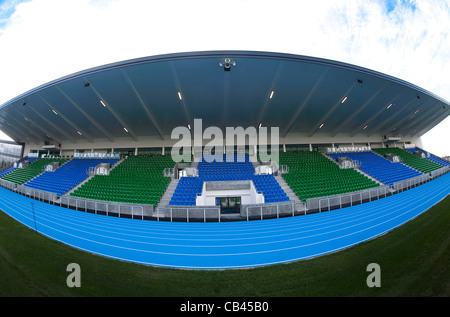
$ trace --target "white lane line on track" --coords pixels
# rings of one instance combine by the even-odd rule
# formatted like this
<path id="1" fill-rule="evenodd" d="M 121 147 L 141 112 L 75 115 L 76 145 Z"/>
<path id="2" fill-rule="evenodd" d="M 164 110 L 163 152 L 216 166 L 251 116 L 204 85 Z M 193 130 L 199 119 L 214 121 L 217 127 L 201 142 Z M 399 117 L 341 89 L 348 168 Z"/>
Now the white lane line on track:
<path id="1" fill-rule="evenodd" d="M 123 239 L 112 236 L 108 236 L 97 234 L 91 232 L 78 229 L 59 224 L 54 222 L 50 222 L 58 225 L 61 227 L 77 231 L 87 235 L 95 235 L 101 238 L 104 238 L 116 240 L 124 242 L 128 242 L 140 244 L 180 248 L 187 248 L 191 247 L 196 248 L 207 248 L 230 247 L 236 247 L 238 248 L 243 247 L 260 245 L 277 244 L 295 241 L 327 235 L 341 231 L 348 230 L 353 227 L 359 226 L 363 225 L 367 223 L 376 222 L 376 220 L 388 217 L 390 219 L 394 219 L 400 216 L 392 218 L 388 216 L 395 214 L 398 209 L 399 205 L 396 205 L 394 211 L 387 213 L 384 211 L 382 216 L 374 218 L 372 218 L 368 221 L 362 222 L 357 223 L 353 225 L 345 227 L 338 227 L 338 229 L 329 231 L 323 231 L 315 235 L 303 236 L 290 239 L 280 240 L 273 240 L 265 242 L 245 244 L 227 245 L 222 245 L 218 244 L 212 245 L 183 245 L 169 244 L 151 243 L 140 241 L 136 241 L 127 239 Z M 41 226 L 46 226 L 47 228 L 61 232 L 67 232 L 62 230 L 37 222 Z M 83 238 L 79 236 L 74 234 L 70 234 L 71 236 L 76 237 Z M 129 248 L 135 250 L 140 250 L 142 249 Z M 264 239 L 267 239 L 267 236 L 264 236 Z M 97 241 L 95 240 L 89 240 L 90 241 Z M 150 251 L 148 250 L 141 250 L 144 251 Z M 416 202 L 414 205 L 417 206 Z M 381 224 L 385 222 L 381 222 Z M 369 227 L 369 229 L 373 227 Z"/>
<path id="2" fill-rule="evenodd" d="M 356 224 L 355 221 L 349 221 L 340 223 L 339 226 L 327 226 L 321 227 L 319 233 L 311 235 L 298 237 L 301 234 L 318 231 L 318 229 L 315 230 L 299 231 L 287 234 L 267 236 L 264 231 L 260 233 L 263 237 L 252 238 L 252 240 L 264 239 L 270 241 L 241 244 L 225 244 L 203 245 L 195 244 L 197 245 L 175 244 L 167 244 L 134 240 L 119 238 L 115 236 L 104 235 L 83 230 L 69 226 L 46 219 L 49 222 L 61 227 L 77 231 L 83 234 L 95 235 L 101 238 L 115 239 L 120 241 L 148 245 L 172 247 L 214 248 L 219 247 L 239 247 L 250 246 L 285 243 L 297 240 L 305 239 L 322 236 L 341 231 L 368 223 L 375 222 L 380 219 L 388 217 L 392 214 L 395 214 L 399 206 L 400 205 L 396 205 L 396 208 L 389 212 L 383 210 L 375 214 L 382 214 L 378 217 L 374 217 L 374 214 L 358 219 L 359 220 Z M 295 234 L 295 238 L 280 240 L 274 240 L 272 239 L 282 237 Z M 190 242 L 203 241 L 205 239 L 196 239 L 188 238 L 183 240 Z M 216 239 L 215 242 L 220 241 L 230 242 L 230 239 Z M 355 224 L 344 227 L 344 225 L 354 222 Z M 55 229 L 55 228 L 45 224 L 45 226 L 51 229 Z M 44 226 L 44 224 L 38 221 L 39 226 Z M 130 236 L 143 238 L 145 237 L 132 235 Z M 330 230 L 326 231 L 325 229 L 330 229 L 333 228 L 337 228 L 334 230 Z M 236 240 L 242 241 L 242 238 L 236 238 Z M 361 221 L 366 218 L 370 219 L 366 221 Z M 118 233 L 110 231 L 109 233 L 117 234 Z M 125 236 L 125 237 L 129 237 L 130 235 Z M 42 221 L 46 221 L 43 218 Z"/>
<path id="3" fill-rule="evenodd" d="M 264 233 L 265 238 L 269 237 L 273 238 L 290 235 L 292 230 L 296 234 L 317 231 L 314 226 L 320 226 L 320 230 L 327 228 L 332 228 L 336 222 L 341 226 L 346 223 L 351 223 L 355 218 L 359 222 L 366 218 L 372 218 L 380 213 L 384 214 L 383 205 L 373 204 L 367 208 L 363 208 L 359 211 L 353 207 L 351 215 L 341 213 L 340 217 L 337 213 L 327 212 L 323 214 L 320 222 L 310 226 L 296 226 L 288 228 L 282 227 L 278 230 L 269 231 L 262 229 Z M 241 241 L 247 239 L 255 240 L 255 234 L 257 237 L 261 235 L 261 229 L 252 233 L 244 234 L 237 232 L 232 235 L 228 235 L 219 230 L 215 231 L 213 237 L 206 235 L 206 232 L 200 232 L 203 234 L 196 239 L 193 232 L 187 231 L 188 234 L 182 234 L 178 232 L 171 232 L 169 236 L 164 237 L 159 235 L 147 236 L 149 235 L 140 235 L 134 230 L 130 229 L 126 230 L 133 233 L 129 234 L 119 232 L 114 228 L 108 228 L 108 230 L 100 229 L 98 224 L 108 216 L 98 216 L 102 218 L 94 218 L 92 222 L 80 222 L 85 225 L 77 225 L 81 228 L 86 228 L 100 232 L 109 233 L 116 235 L 121 234 L 125 236 L 140 238 L 149 238 L 157 240 L 186 241 L 204 241 L 205 239 L 209 241 L 217 241 L 224 240 L 231 241 L 232 239 Z M 59 217 L 50 211 L 46 210 L 51 207 L 56 207 L 43 203 L 46 208 L 40 211 L 38 205 L 35 210 L 40 212 L 40 218 L 45 214 L 47 219 L 54 219 L 58 221 L 63 225 L 64 221 L 72 226 L 77 222 L 73 219 L 67 220 L 64 214 Z M 255 228 L 259 228 L 257 224 L 252 223 Z M 284 232 L 281 234 L 269 234 L 280 232 Z M 323 227 L 326 219 L 327 226 Z M 77 218 L 83 218 L 79 214 Z M 345 218 L 345 222 L 340 221 Z M 218 231 L 221 238 L 215 238 L 219 236 Z M 373 209 L 378 212 L 372 212 Z M 149 234 L 146 230 L 144 233 Z M 181 239 L 176 236 L 181 236 Z M 27 210 L 26 206 L 24 209 Z M 126 219 L 121 219 L 125 221 Z M 130 225 L 131 223 L 126 223 Z"/>
<path id="4" fill-rule="evenodd" d="M 209 255 L 212 256 L 222 256 L 222 254 L 218 254 L 220 255 Z M 177 254 L 172 254 L 175 255 L 184 255 L 179 253 Z M 227 256 L 234 255 L 236 254 L 227 254 Z M 185 254 L 188 256 L 192 256 L 192 254 Z M 133 262 L 132 258 L 127 260 Z M 163 264 L 161 264 L 157 266 L 166 266 Z M 426 201 L 421 204 L 422 205 L 426 204 Z M 100 243 L 97 241 L 92 241 L 95 243 Z M 156 264 L 147 263 L 150 265 L 154 265 Z M 197 256 L 206 256 L 202 254 Z M 416 202 L 415 206 L 417 207 L 417 199 Z M 116 247 L 118 246 L 111 245 L 112 247 Z M 274 252 L 272 251 L 263 251 L 266 252 Z M 174 265 L 170 265 L 168 266 L 174 267 Z M 429 195 L 421 195 L 424 196 L 431 196 Z M 128 248 L 129 250 L 133 250 L 134 249 Z M 256 254 L 254 253 L 247 253 L 250 254 Z M 109 256 L 110 257 L 115 257 L 110 255 Z M 419 197 L 415 196 L 416 199 Z M 103 244 L 105 245 L 109 245 L 110 244 Z M 284 261 L 283 261 L 279 263 L 286 262 Z M 398 205 L 396 207 L 398 210 Z M 286 250 L 290 249 L 292 248 L 288 248 Z M 270 262 L 273 263 L 277 263 L 275 262 Z M 279 249 L 277 250 L 281 250 L 283 249 Z M 230 266 L 228 267 L 232 267 L 234 266 Z M 338 248 L 341 249 L 342 247 Z M 401 215 L 397 216 L 400 217 L 400 216 Z M 387 230 L 388 231 L 392 229 Z M 406 211 L 405 214 L 407 213 Z M 352 245 L 354 244 L 353 242 Z M 107 256 L 108 256 L 108 255 L 104 255 Z M 268 265 L 270 264 L 265 264 Z M 431 192 L 433 192 L 432 190 Z M 373 227 L 375 227 L 374 225 Z M 362 229 L 361 231 L 363 231 Z M 62 242 L 64 242 L 63 240 Z M 75 247 L 77 247 L 76 245 Z M 302 247 L 301 245 L 300 247 Z M 79 246 L 78 248 L 80 248 Z M 97 251 L 96 253 L 98 253 Z M 326 251 L 325 253 L 327 253 Z M 168 254 L 170 254 L 169 252 Z M 115 258 L 117 258 L 116 256 Z M 251 264 L 250 266 L 252 266 Z M 248 265 L 247 267 L 249 267 Z"/>

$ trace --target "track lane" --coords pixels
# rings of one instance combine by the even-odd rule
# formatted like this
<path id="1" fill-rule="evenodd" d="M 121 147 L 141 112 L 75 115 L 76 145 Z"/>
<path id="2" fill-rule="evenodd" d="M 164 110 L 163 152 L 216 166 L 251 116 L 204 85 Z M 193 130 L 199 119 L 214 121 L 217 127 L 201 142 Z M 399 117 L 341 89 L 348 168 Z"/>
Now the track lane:
<path id="1" fill-rule="evenodd" d="M 17 220 L 34 230 L 34 223 L 31 202 L 34 202 L 36 225 L 39 232 L 51 238 L 85 251 L 121 260 L 157 266 L 199 269 L 217 269 L 253 267 L 278 263 L 285 263 L 334 252 L 368 240 L 385 233 L 419 215 L 444 198 L 449 194 L 450 173 L 433 181 L 399 194 L 361 205 L 316 214 L 286 218 L 226 223 L 186 223 L 147 221 L 102 216 L 63 208 L 36 201 L 0 188 L 0 208 Z"/>

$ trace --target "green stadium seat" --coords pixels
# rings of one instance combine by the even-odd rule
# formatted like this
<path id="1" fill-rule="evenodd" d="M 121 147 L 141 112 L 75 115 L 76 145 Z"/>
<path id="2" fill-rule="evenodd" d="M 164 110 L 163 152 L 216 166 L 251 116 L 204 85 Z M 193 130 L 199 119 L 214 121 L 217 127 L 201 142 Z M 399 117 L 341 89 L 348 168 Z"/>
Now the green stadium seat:
<path id="1" fill-rule="evenodd" d="M 383 148 L 379 149 L 373 149 L 373 151 L 384 157 L 386 154 L 392 154 L 400 157 L 403 163 L 421 172 L 426 173 L 436 170 L 443 167 L 443 166 L 426 158 L 422 158 L 415 155 L 407 151 L 400 148 Z"/>
<path id="2" fill-rule="evenodd" d="M 311 198 L 336 195 L 363 190 L 379 186 L 377 182 L 367 177 L 353 169 L 342 169 L 335 163 L 325 156 L 318 152 L 279 152 L 279 165 L 287 165 L 289 169 L 289 173 L 282 175 L 286 182 L 300 199 L 304 201 Z"/>
<path id="3" fill-rule="evenodd" d="M 23 168 L 17 168 L 12 172 L 2 177 L 3 180 L 9 181 L 18 185 L 21 185 L 32 179 L 42 173 L 45 167 L 53 162 L 59 162 L 61 166 L 69 159 L 53 158 L 42 158 L 37 160 Z"/>
<path id="4" fill-rule="evenodd" d="M 156 205 L 163 195 L 166 188 L 170 181 L 170 178 L 163 175 L 164 169 L 175 165 L 170 155 L 141 155 L 137 156 L 131 156 L 127 158 L 115 168 L 111 171 L 109 175 L 97 175 L 69 194 L 73 196 L 108 201 L 128 203 L 147 204 Z"/>

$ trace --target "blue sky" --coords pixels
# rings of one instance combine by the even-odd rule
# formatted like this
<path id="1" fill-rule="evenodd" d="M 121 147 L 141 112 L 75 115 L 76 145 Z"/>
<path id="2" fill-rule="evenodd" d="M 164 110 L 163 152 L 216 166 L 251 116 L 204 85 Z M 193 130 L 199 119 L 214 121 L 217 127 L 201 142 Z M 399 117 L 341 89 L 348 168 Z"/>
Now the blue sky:
<path id="1" fill-rule="evenodd" d="M 21 2 L 23 2 L 23 0 L 0 0 L 0 29 L 4 29 L 10 17 L 15 11 L 17 5 Z"/>
<path id="2" fill-rule="evenodd" d="M 385 3 L 386 9 L 388 14 L 389 13 L 396 11 L 395 10 L 398 6 L 410 9 L 410 10 L 414 11 L 417 9 L 414 1 L 410 0 L 386 0 Z"/>
<path id="3" fill-rule="evenodd" d="M 135 0 L 0 0 L 0 104 L 30 89 L 52 80 L 87 68 L 132 58 L 168 53 L 208 50 L 249 50 L 281 52 L 325 58 L 346 62 L 382 72 L 410 82 L 450 101 L 450 0 L 328 0 L 307 1 L 291 0 L 173 0 L 169 1 Z M 450 135 L 450 117 L 422 138 L 425 148 L 439 155 L 450 155 L 450 144 L 442 140 L 442 135 Z"/>

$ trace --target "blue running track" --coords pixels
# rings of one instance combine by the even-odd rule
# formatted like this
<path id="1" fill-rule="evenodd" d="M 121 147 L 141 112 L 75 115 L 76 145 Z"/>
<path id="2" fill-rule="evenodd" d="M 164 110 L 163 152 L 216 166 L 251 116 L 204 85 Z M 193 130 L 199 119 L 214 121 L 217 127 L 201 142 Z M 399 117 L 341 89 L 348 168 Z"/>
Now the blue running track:
<path id="1" fill-rule="evenodd" d="M 36 228 L 42 234 L 76 248 L 107 257 L 154 266 L 193 269 L 222 269 L 255 267 L 295 261 L 314 257 L 341 250 L 381 235 L 416 217 L 446 197 L 450 191 L 450 172 L 440 178 L 399 194 L 361 205 L 309 215 L 268 220 L 213 223 L 198 223 L 162 222 L 111 217 L 82 212 L 51 205 L 28 198 L 0 188 L 0 209 L 28 227 L 35 229 L 31 205 L 34 201 Z"/>

